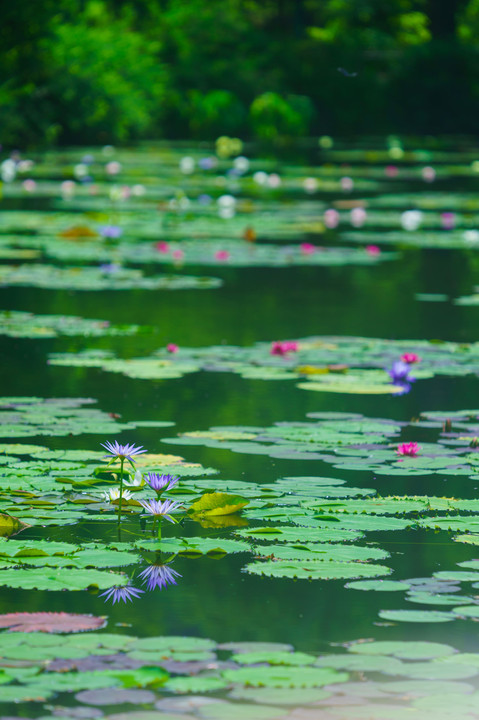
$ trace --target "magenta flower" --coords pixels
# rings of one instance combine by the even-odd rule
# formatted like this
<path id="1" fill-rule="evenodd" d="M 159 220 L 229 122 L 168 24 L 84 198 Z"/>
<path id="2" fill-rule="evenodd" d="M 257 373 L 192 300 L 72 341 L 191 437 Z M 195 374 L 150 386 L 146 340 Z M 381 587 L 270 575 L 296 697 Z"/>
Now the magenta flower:
<path id="1" fill-rule="evenodd" d="M 164 518 L 173 523 L 177 523 L 175 519 L 168 514 L 174 512 L 180 507 L 180 503 L 174 501 L 166 500 L 163 502 L 156 500 L 139 500 L 140 503 L 146 512 L 156 517 Z"/>
<path id="2" fill-rule="evenodd" d="M 179 346 L 173 343 L 169 343 L 166 347 L 166 350 L 170 353 L 177 353 L 179 350 Z"/>
<path id="3" fill-rule="evenodd" d="M 123 586 L 114 586 L 102 593 L 100 593 L 100 597 L 105 596 L 105 602 L 112 598 L 113 600 L 113 604 L 120 601 L 120 600 L 124 602 L 131 601 L 135 598 L 139 597 L 144 591 L 129 584 Z"/>
<path id="4" fill-rule="evenodd" d="M 366 251 L 369 255 L 373 257 L 378 256 L 382 253 L 379 247 L 375 245 L 367 245 L 366 247 Z"/>
<path id="5" fill-rule="evenodd" d="M 174 477 L 168 474 L 162 474 L 162 475 L 150 472 L 144 476 L 145 480 L 152 489 L 159 494 L 165 490 L 170 491 L 178 482 L 180 477 L 176 476 Z"/>
<path id="6" fill-rule="evenodd" d="M 155 244 L 155 248 L 161 253 L 166 254 L 169 252 L 169 244 L 165 241 L 160 241 Z"/>
<path id="7" fill-rule="evenodd" d="M 298 352 L 298 343 L 295 341 L 274 341 L 271 346 L 270 350 L 270 354 L 275 355 L 285 356 L 289 352 Z"/>
<path id="8" fill-rule="evenodd" d="M 413 457 L 417 455 L 419 450 L 417 442 L 410 442 L 408 443 L 403 443 L 399 445 L 397 450 L 397 454 L 401 456 L 408 456 Z"/>
<path id="9" fill-rule="evenodd" d="M 421 359 L 416 353 L 412 352 L 407 352 L 402 355 L 400 359 L 402 362 L 410 365 L 411 364 L 417 363 L 421 361 Z"/>
<path id="10" fill-rule="evenodd" d="M 138 575 L 147 585 L 147 590 L 151 591 L 158 587 L 160 590 L 170 584 L 177 584 L 175 577 L 182 577 L 181 575 L 166 564 L 160 564 L 156 565 L 150 565 Z"/>
<path id="11" fill-rule="evenodd" d="M 230 257 L 230 253 L 226 250 L 218 250 L 215 254 L 215 259 L 219 261 L 227 261 Z"/>
<path id="12" fill-rule="evenodd" d="M 172 256 L 174 260 L 179 262 L 179 261 L 183 260 L 184 256 L 184 252 L 180 249 L 177 249 L 172 252 Z"/>
<path id="13" fill-rule="evenodd" d="M 121 460 L 128 460 L 133 463 L 135 463 L 134 456 L 147 452 L 148 451 L 140 446 L 138 447 L 133 444 L 120 445 L 116 440 L 113 444 L 108 441 L 105 443 L 100 443 L 108 452 L 112 457 Z M 103 457 L 109 457 L 108 455 Z"/>
<path id="14" fill-rule="evenodd" d="M 302 243 L 300 246 L 301 253 L 304 255 L 310 255 L 314 254 L 316 250 L 316 246 L 314 244 L 308 243 Z"/>
<path id="15" fill-rule="evenodd" d="M 442 228 L 446 230 L 453 230 L 456 224 L 456 217 L 455 213 L 451 212 L 445 212 L 441 214 L 440 219 Z"/>

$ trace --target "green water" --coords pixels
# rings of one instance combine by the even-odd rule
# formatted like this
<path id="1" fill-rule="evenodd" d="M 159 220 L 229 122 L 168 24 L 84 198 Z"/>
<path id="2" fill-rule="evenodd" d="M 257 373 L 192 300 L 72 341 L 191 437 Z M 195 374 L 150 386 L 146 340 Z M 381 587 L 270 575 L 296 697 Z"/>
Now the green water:
<path id="1" fill-rule="evenodd" d="M 434 339 L 475 342 L 479 309 L 446 302 L 417 301 L 416 293 L 441 293 L 453 298 L 469 294 L 479 278 L 475 249 L 426 249 L 405 247 L 396 259 L 376 266 L 261 268 L 185 267 L 182 274 L 209 274 L 225 281 L 221 288 L 211 290 L 83 292 L 11 287 L 0 288 L 0 308 L 46 314 L 62 314 L 150 326 L 154 331 L 131 336 L 91 340 L 79 337 L 41 340 L 2 338 L 2 384 L 4 396 L 94 397 L 103 411 L 120 414 L 123 420 L 173 420 L 175 428 L 140 429 L 119 435 L 117 439 L 143 445 L 152 453 L 179 453 L 187 460 L 218 469 L 220 478 L 270 483 L 280 477 L 316 475 L 346 479 L 349 486 L 376 488 L 383 495 L 423 494 L 476 498 L 479 480 L 452 476 L 372 477 L 369 471 L 340 471 L 319 460 L 294 460 L 244 454 L 199 446 L 179 447 L 162 444 L 161 438 L 188 431 L 228 425 L 268 426 L 280 421 L 303 421 L 308 413 L 320 411 L 356 412 L 366 416 L 409 421 L 425 410 L 456 410 L 477 406 L 478 376 L 441 376 L 417 382 L 410 393 L 399 397 L 388 395 L 350 395 L 304 392 L 288 381 L 247 380 L 230 373 L 199 372 L 172 380 L 136 380 L 90 368 L 57 367 L 46 364 L 50 352 L 78 351 L 88 347 L 110 348 L 124 357 L 142 357 L 171 342 L 188 348 L 224 344 L 248 346 L 256 342 L 321 335 L 353 335 L 399 339 Z M 267 641 L 292 643 L 298 651 L 333 652 L 335 644 L 367 637 L 382 640 L 426 640 L 448 643 L 464 652 L 478 650 L 472 620 L 441 624 L 382 623 L 377 616 L 380 609 L 423 609 L 406 601 L 402 593 L 360 592 L 344 588 L 344 581 L 297 581 L 257 577 L 243 572 L 244 558 L 227 556 L 217 560 L 176 558 L 174 568 L 183 575 L 176 586 L 145 595 L 129 604 L 105 605 L 95 592 L 48 592 L 1 589 L 0 613 L 47 610 L 109 615 L 109 632 L 126 632 L 135 636 L 188 635 L 211 638 L 217 641 Z M 415 530 L 390 533 L 370 533 L 367 538 L 392 553 L 386 564 L 394 570 L 394 579 L 425 577 L 478 555 L 474 547 L 452 542 L 448 534 Z M 79 525 L 26 529 L 21 536 L 76 541 L 115 540 L 115 523 L 84 522 Z M 55 448 L 98 448 L 104 438 L 89 434 L 86 427 L 84 436 L 28 439 Z M 186 535 L 229 536 L 229 530 L 214 531 L 185 525 Z M 471 189 L 467 179 L 447 179 L 455 196 Z M 138 526 L 135 520 L 124 520 L 122 541 Z M 4 210 L 15 204 L 5 199 Z"/>

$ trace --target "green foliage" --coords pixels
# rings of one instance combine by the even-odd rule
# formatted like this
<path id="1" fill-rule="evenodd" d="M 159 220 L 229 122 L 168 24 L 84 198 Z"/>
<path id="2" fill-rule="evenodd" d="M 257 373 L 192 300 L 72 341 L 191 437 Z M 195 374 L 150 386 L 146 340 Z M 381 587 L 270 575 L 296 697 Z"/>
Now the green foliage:
<path id="1" fill-rule="evenodd" d="M 274 92 L 267 92 L 255 98 L 250 107 L 250 124 L 256 137 L 265 141 L 272 141 L 282 136 L 300 137 L 307 134 L 312 112 L 308 98 L 290 98 L 286 99 Z"/>
<path id="2" fill-rule="evenodd" d="M 133 31 L 122 20 L 117 20 L 109 14 L 102 3 L 93 0 L 87 4 L 83 17 L 73 23 L 55 22 L 53 28 L 53 41 L 43 44 L 42 50 L 47 54 L 49 70 L 48 95 L 61 109 L 62 135 L 67 138 L 83 135 L 94 140 L 105 139 L 124 139 L 152 128 L 156 121 L 164 91 L 164 75 L 157 59 L 159 44 L 150 40 Z"/>

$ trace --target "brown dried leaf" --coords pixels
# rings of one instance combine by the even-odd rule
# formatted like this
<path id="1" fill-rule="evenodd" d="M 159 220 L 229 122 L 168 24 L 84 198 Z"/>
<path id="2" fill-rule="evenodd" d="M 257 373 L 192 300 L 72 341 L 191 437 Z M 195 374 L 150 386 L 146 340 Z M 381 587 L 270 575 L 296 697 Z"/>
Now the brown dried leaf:
<path id="1" fill-rule="evenodd" d="M 23 612 L 0 615 L 0 628 L 10 628 L 10 631 L 59 633 L 76 632 L 99 629 L 105 626 L 106 622 L 106 618 L 102 616 L 98 617 L 95 616 L 61 612 L 60 613 L 40 612 L 33 613 Z"/>

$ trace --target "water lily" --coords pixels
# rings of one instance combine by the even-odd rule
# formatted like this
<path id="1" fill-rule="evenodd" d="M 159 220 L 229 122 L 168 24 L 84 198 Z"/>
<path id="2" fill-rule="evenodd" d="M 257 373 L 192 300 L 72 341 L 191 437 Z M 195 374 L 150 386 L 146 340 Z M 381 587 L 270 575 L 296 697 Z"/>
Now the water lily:
<path id="1" fill-rule="evenodd" d="M 141 487 L 145 483 L 143 475 L 139 469 L 137 469 L 133 477 L 127 476 L 124 481 L 125 486 L 130 487 Z M 126 497 L 126 490 L 123 497 Z"/>
<path id="2" fill-rule="evenodd" d="M 169 491 L 177 484 L 179 480 L 179 476 L 172 476 L 169 474 L 157 474 L 151 472 L 145 475 L 145 480 L 148 484 L 157 494 L 161 494 L 165 490 Z"/>
<path id="3" fill-rule="evenodd" d="M 120 445 L 116 440 L 112 443 L 108 441 L 100 444 L 109 452 L 112 457 L 109 464 L 117 458 L 120 462 L 120 467 L 119 480 L 120 484 L 118 492 L 118 523 L 120 523 L 121 519 L 123 492 L 124 463 L 126 459 L 134 468 L 135 456 L 146 452 L 146 450 L 140 446 L 136 446 L 133 444 Z M 104 457 L 108 458 L 108 455 Z"/>
<path id="4" fill-rule="evenodd" d="M 215 259 L 219 261 L 227 261 L 230 257 L 230 253 L 226 250 L 218 250 L 215 254 Z"/>
<path id="5" fill-rule="evenodd" d="M 330 208 L 325 211 L 323 216 L 325 225 L 329 229 L 333 229 L 337 227 L 340 221 L 340 216 L 337 210 Z"/>
<path id="6" fill-rule="evenodd" d="M 366 249 L 367 254 L 373 257 L 379 256 L 381 253 L 381 249 L 376 245 L 367 245 L 365 249 Z"/>
<path id="7" fill-rule="evenodd" d="M 409 456 L 413 457 L 417 455 L 419 448 L 417 442 L 410 442 L 408 443 L 403 443 L 398 446 L 397 450 L 397 454 L 401 456 Z"/>
<path id="8" fill-rule="evenodd" d="M 401 356 L 400 360 L 405 363 L 410 365 L 413 364 L 417 363 L 421 361 L 421 359 L 416 353 L 412 352 L 406 352 Z"/>
<path id="9" fill-rule="evenodd" d="M 179 346 L 173 343 L 169 343 L 166 347 L 167 352 L 171 353 L 173 354 L 178 352 L 179 350 Z"/>
<path id="10" fill-rule="evenodd" d="M 409 364 L 405 362 L 401 359 L 393 363 L 392 368 L 387 372 L 390 376 L 393 383 L 407 381 L 405 380 L 410 380 L 409 375 L 411 369 Z"/>
<path id="11" fill-rule="evenodd" d="M 99 231 L 101 236 L 105 238 L 116 239 L 120 237 L 123 231 L 121 227 L 114 225 L 108 225 L 100 227 Z"/>
<path id="12" fill-rule="evenodd" d="M 302 243 L 300 246 L 301 253 L 304 255 L 310 255 L 314 254 L 316 250 L 316 246 L 314 244 L 308 243 Z"/>
<path id="13" fill-rule="evenodd" d="M 147 513 L 160 518 L 164 518 L 173 523 L 177 521 L 168 513 L 172 513 L 180 508 L 180 503 L 175 501 L 166 500 L 162 502 L 155 500 L 140 500 L 139 502 Z"/>
<path id="14" fill-rule="evenodd" d="M 276 355 L 285 356 L 289 352 L 298 352 L 298 343 L 295 341 L 274 341 L 271 346 L 270 351 L 270 355 Z"/>
<path id="15" fill-rule="evenodd" d="M 147 452 L 148 451 L 141 446 L 136 446 L 133 444 L 120 445 L 116 440 L 114 443 L 108 441 L 100 444 L 104 447 L 112 457 L 121 460 L 128 460 L 132 463 L 135 463 L 134 456 Z M 109 457 L 107 455 L 103 457 Z"/>
<path id="16" fill-rule="evenodd" d="M 129 584 L 122 586 L 113 586 L 106 591 L 100 594 L 100 597 L 105 597 L 105 602 L 112 598 L 114 604 L 117 602 L 121 601 L 125 602 L 130 601 L 140 596 L 144 591 Z"/>
<path id="17" fill-rule="evenodd" d="M 120 500 L 120 488 L 113 488 L 103 493 L 103 499 L 107 502 L 113 503 Z M 132 494 L 127 490 L 123 490 L 122 495 L 122 499 L 127 500 L 132 499 Z"/>
<path id="18" fill-rule="evenodd" d="M 160 241 L 155 244 L 155 248 L 161 253 L 166 255 L 169 251 L 169 246 L 168 242 L 164 241 Z"/>
<path id="19" fill-rule="evenodd" d="M 414 377 L 410 376 L 411 365 L 402 359 L 394 362 L 391 369 L 388 372 L 392 382 L 398 389 L 397 394 L 401 395 L 409 392 L 411 388 L 411 383 L 415 381 Z"/>

